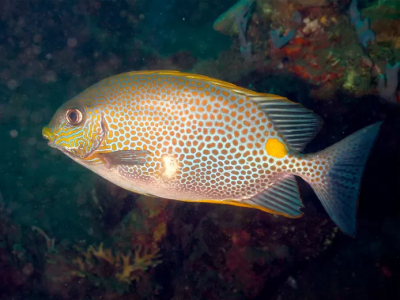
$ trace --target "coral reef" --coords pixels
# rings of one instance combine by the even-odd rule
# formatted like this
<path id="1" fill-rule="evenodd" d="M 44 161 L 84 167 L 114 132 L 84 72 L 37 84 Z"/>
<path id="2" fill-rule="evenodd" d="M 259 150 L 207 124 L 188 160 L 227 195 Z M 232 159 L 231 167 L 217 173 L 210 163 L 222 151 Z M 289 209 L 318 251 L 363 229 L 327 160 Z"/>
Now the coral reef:
<path id="1" fill-rule="evenodd" d="M 140 246 L 135 249 L 133 258 L 131 260 L 132 252 L 130 252 L 125 255 L 118 250 L 114 256 L 111 249 L 103 250 L 103 244 L 102 242 L 97 250 L 92 245 L 85 251 L 76 246 L 76 248 L 80 253 L 80 257 L 73 259 L 73 262 L 78 265 L 80 270 L 73 273 L 73 275 L 84 277 L 89 276 L 96 273 L 93 261 L 93 257 L 100 261 L 105 261 L 110 266 L 116 269 L 115 277 L 118 281 L 125 282 L 129 284 L 140 279 L 141 273 L 145 272 L 150 266 L 155 266 L 162 262 L 158 258 L 158 249 L 146 251 L 143 251 Z"/>
<path id="2" fill-rule="evenodd" d="M 297 28 L 293 28 L 289 30 L 289 31 L 285 36 L 281 37 L 279 35 L 279 31 L 278 29 L 274 31 L 270 30 L 270 36 L 272 44 L 274 49 L 276 49 L 280 48 L 284 46 L 288 43 L 294 38 L 296 34 Z M 292 20 L 298 27 L 302 22 L 302 18 L 300 13 L 296 11 L 297 12 L 293 12 L 292 16 Z"/>
<path id="3" fill-rule="evenodd" d="M 241 51 L 245 50 L 244 44 L 252 45 L 252 60 L 245 60 L 258 65 L 252 69 L 260 73 L 294 74 L 312 85 L 312 96 L 319 99 L 334 99 L 338 90 L 357 97 L 369 94 L 379 94 L 382 89 L 377 85 L 371 85 L 371 82 L 378 82 L 382 74 L 380 70 L 385 69 L 385 61 L 398 61 L 399 52 L 397 45 L 399 34 L 397 27 L 399 7 L 391 1 L 380 2 L 375 1 L 365 8 L 359 8 L 357 0 L 353 0 L 346 6 L 335 1 L 269 1 L 259 0 L 249 20 L 246 40 L 243 39 L 243 34 L 239 31 L 239 43 L 233 45 Z M 214 24 L 215 29 L 225 34 L 234 35 L 235 31 L 234 13 L 240 18 L 246 4 L 244 0 L 239 2 L 225 13 L 221 15 Z M 340 14 L 346 8 L 348 15 Z M 388 41 L 392 42 L 391 46 L 386 45 Z M 398 97 L 391 97 L 391 102 Z M 388 18 L 391 22 L 385 22 Z"/>
<path id="4" fill-rule="evenodd" d="M 306 217 L 296 220 L 290 220 L 250 209 L 240 209 L 233 207 L 225 207 L 202 204 L 187 205 L 179 203 L 175 205 L 176 215 L 182 217 L 173 220 L 170 234 L 176 237 L 175 247 L 179 247 L 186 259 L 181 266 L 182 270 L 175 280 L 183 283 L 174 290 L 174 299 L 205 297 L 209 299 L 225 299 L 235 297 L 250 299 L 257 297 L 262 291 L 267 282 L 285 275 L 290 268 L 297 263 L 317 256 L 332 243 L 337 231 L 331 224 L 322 218 L 316 217 Z"/>
<path id="5" fill-rule="evenodd" d="M 144 249 L 140 246 L 135 247 L 133 251 L 128 249 L 125 255 L 121 250 L 114 251 L 110 248 L 104 249 L 103 243 L 100 243 L 99 247 L 90 246 L 85 250 L 78 246 L 74 246 L 74 251 L 67 251 L 59 252 L 48 255 L 45 268 L 46 272 L 45 284 L 49 287 L 52 294 L 59 295 L 63 295 L 64 298 L 69 297 L 73 294 L 74 285 L 78 282 L 80 286 L 86 286 L 86 288 L 93 286 L 102 289 L 104 293 L 111 293 L 115 292 L 122 294 L 128 291 L 130 286 L 144 277 L 150 267 L 154 267 L 161 263 L 159 253 L 159 249 Z"/>

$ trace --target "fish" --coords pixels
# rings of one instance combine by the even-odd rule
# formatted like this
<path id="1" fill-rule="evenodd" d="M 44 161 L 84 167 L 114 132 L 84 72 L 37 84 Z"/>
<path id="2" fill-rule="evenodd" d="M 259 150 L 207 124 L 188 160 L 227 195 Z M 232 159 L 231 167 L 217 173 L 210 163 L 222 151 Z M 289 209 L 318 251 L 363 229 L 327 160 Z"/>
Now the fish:
<path id="1" fill-rule="evenodd" d="M 50 146 L 60 150 L 73 160 L 118 186 L 130 191 L 149 196 L 191 202 L 202 202 L 258 209 L 268 213 L 293 218 L 302 217 L 304 207 L 295 177 L 300 177 L 311 186 L 331 219 L 345 234 L 354 237 L 357 229 L 357 210 L 360 185 L 366 162 L 379 132 L 382 121 L 363 128 L 320 152 L 303 154 L 304 147 L 316 136 L 322 125 L 322 119 L 316 114 L 299 104 L 277 95 L 256 92 L 227 82 L 200 75 L 165 70 L 128 72 L 104 79 L 88 88 L 62 105 L 55 113 L 48 125 L 43 128 L 42 134 Z"/>

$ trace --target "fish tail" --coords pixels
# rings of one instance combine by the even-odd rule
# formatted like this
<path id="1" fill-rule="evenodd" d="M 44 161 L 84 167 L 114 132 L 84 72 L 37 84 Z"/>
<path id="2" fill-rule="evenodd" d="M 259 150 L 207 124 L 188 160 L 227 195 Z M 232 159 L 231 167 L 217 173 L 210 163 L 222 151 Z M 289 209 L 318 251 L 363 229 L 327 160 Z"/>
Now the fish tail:
<path id="1" fill-rule="evenodd" d="M 362 176 L 369 153 L 373 145 L 379 131 L 380 126 L 382 122 L 378 122 L 358 131 L 330 147 L 318 153 L 311 155 L 309 159 L 319 164 L 315 178 L 304 178 L 311 186 L 320 200 L 323 206 L 331 218 L 342 231 L 350 236 L 355 237 L 357 224 L 356 217 L 357 213 L 359 190 Z"/>

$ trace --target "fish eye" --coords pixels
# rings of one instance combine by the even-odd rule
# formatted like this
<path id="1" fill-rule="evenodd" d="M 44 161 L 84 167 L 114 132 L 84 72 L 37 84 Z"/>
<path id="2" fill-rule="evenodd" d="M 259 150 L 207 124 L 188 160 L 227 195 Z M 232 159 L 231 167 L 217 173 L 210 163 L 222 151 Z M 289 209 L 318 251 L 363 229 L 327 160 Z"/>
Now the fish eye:
<path id="1" fill-rule="evenodd" d="M 68 109 L 65 116 L 68 123 L 72 125 L 77 125 L 82 122 L 83 117 L 82 112 L 77 109 Z"/>

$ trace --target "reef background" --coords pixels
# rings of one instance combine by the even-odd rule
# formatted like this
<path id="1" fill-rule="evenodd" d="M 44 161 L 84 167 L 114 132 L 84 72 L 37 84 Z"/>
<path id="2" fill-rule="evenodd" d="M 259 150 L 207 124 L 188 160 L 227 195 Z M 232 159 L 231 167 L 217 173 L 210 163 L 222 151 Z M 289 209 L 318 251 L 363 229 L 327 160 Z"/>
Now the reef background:
<path id="1" fill-rule="evenodd" d="M 236 1 L 161 0 L 53 0 L 1 0 L 0 6 L 0 299 L 336 299 L 400 299 L 400 263 L 400 118 L 397 64 L 400 60 L 400 2 L 393 0 L 357 1 L 335 0 L 243 0 L 235 7 Z M 329 146 L 355 131 L 378 120 L 386 120 L 366 168 L 359 201 L 359 227 L 356 239 L 349 238 L 335 228 L 310 187 L 299 179 L 301 194 L 306 207 L 303 218 L 293 220 L 243 208 L 148 198 L 124 191 L 73 162 L 60 152 L 49 147 L 41 136 L 41 130 L 62 103 L 103 78 L 126 71 L 172 69 L 211 76 L 262 92 L 275 93 L 300 103 L 322 117 L 325 122 L 321 131 L 307 147 L 305 152 L 315 152 Z"/>

